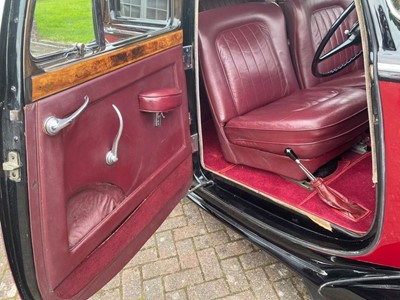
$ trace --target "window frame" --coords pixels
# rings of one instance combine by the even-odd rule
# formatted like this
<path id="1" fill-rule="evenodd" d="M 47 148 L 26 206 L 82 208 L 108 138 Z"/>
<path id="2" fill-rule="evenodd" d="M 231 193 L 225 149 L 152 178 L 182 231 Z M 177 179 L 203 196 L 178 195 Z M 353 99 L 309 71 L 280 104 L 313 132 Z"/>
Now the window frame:
<path id="1" fill-rule="evenodd" d="M 92 0 L 92 13 L 95 38 L 93 42 L 87 44 L 77 43 L 70 48 L 65 49 L 38 56 L 33 55 L 31 49 L 31 38 L 36 1 L 31 1 L 30 13 L 31 17 L 27 31 L 27 52 L 32 64 L 36 66 L 33 70 L 33 75 L 69 64 L 107 52 L 118 49 L 156 37 L 180 28 L 181 24 L 180 17 L 181 19 L 180 5 L 178 4 L 178 10 L 175 9 L 175 4 L 182 0 L 168 0 L 169 13 L 166 21 L 149 21 L 146 19 L 136 19 L 121 17 L 114 17 L 109 5 L 117 0 Z M 107 32 L 107 23 L 114 22 L 111 24 L 119 26 L 128 33 L 134 28 L 143 30 L 140 34 L 133 36 L 114 42 L 108 42 L 103 38 Z"/>
<path id="2" fill-rule="evenodd" d="M 122 10 L 121 7 L 123 5 L 127 5 L 139 7 L 139 17 L 135 17 L 131 16 L 127 17 L 128 16 L 122 16 L 120 17 L 131 18 L 142 19 L 155 21 L 159 20 L 160 21 L 166 21 L 168 18 L 170 9 L 169 4 L 172 1 L 168 0 L 164 0 L 167 2 L 166 5 L 166 10 L 162 9 L 163 8 L 149 7 L 148 4 L 149 0 L 136 0 L 141 2 L 137 6 L 136 4 L 128 3 L 122 3 L 122 1 L 127 1 L 131 2 L 133 0 L 119 0 L 120 4 L 119 7 L 120 14 Z M 147 17 L 147 10 L 149 9 L 160 10 L 165 12 L 166 14 L 166 20 L 162 19 L 154 18 L 156 19 L 151 19 Z M 156 1 L 163 1 L 161 0 L 153 0 Z M 113 2 L 117 1 L 118 0 L 114 0 Z"/>

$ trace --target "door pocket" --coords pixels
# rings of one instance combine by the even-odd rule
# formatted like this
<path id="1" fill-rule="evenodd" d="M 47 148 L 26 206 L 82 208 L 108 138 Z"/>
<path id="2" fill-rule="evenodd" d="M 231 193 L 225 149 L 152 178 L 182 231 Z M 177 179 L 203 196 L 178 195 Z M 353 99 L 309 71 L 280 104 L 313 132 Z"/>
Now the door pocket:
<path id="1" fill-rule="evenodd" d="M 67 201 L 68 242 L 71 249 L 74 246 L 114 210 L 125 198 L 123 191 L 118 187 L 112 184 L 106 183 L 97 183 L 82 188 L 72 195 Z"/>

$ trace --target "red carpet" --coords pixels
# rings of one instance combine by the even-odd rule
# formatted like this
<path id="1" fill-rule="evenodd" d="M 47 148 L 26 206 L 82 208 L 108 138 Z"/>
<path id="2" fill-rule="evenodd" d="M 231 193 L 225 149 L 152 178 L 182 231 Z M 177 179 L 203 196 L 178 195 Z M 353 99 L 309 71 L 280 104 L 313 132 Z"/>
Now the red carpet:
<path id="1" fill-rule="evenodd" d="M 339 163 L 338 169 L 332 174 L 324 179 L 329 185 L 351 200 L 357 203 L 370 211 L 366 216 L 355 222 L 345 217 L 336 210 L 323 203 L 316 194 L 316 192 L 309 191 L 290 181 L 278 175 L 265 171 L 241 165 L 235 165 L 228 162 L 224 159 L 219 144 L 217 135 L 212 122 L 207 122 L 203 124 L 203 132 L 204 160 L 205 166 L 209 169 L 243 184 L 264 194 L 278 199 L 287 204 L 313 214 L 325 220 L 340 226 L 356 233 L 366 233 L 372 223 L 375 209 L 375 189 L 372 184 L 372 164 L 370 152 L 361 156 L 361 155 L 349 152 L 343 155 Z"/>

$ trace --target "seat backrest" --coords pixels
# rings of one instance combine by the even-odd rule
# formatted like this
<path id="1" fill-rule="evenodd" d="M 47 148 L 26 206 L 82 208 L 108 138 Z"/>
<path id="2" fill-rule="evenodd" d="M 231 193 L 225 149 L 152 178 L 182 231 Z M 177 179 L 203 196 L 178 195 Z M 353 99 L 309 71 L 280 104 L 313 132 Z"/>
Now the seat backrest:
<path id="1" fill-rule="evenodd" d="M 279 3 L 284 11 L 286 19 L 293 63 L 298 77 L 299 83 L 302 88 L 308 88 L 359 69 L 363 68 L 362 58 L 357 59 L 355 63 L 332 76 L 321 78 L 317 78 L 312 74 L 311 67 L 313 57 L 322 39 L 326 34 L 334 22 L 344 10 L 353 0 L 281 0 Z M 320 64 L 320 70 L 325 72 L 339 66 L 360 51 L 361 46 L 353 46 L 332 57 Z M 341 25 L 330 40 L 325 48 L 325 52 L 331 49 L 340 43 L 345 40 L 344 29 L 350 29 L 357 20 L 357 16 L 354 10 Z"/>
<path id="2" fill-rule="evenodd" d="M 221 125 L 232 119 L 287 95 L 298 89 L 298 85 L 291 61 L 287 40 L 284 17 L 281 9 L 276 3 L 246 3 L 202 12 L 199 16 L 199 37 L 200 63 L 206 88 L 214 118 Z"/>
<path id="3" fill-rule="evenodd" d="M 265 2 L 265 0 L 200 0 L 199 3 L 199 12 L 204 11 L 221 7 L 224 7 L 232 5 L 241 3 L 254 2 Z"/>

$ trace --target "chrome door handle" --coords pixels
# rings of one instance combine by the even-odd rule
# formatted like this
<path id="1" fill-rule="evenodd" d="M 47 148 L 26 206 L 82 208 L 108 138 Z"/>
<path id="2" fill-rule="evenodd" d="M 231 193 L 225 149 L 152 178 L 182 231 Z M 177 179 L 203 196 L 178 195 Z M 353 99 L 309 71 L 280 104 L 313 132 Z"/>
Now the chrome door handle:
<path id="1" fill-rule="evenodd" d="M 72 114 L 66 118 L 62 119 L 57 118 L 53 116 L 52 116 L 45 120 L 44 127 L 45 133 L 48 135 L 53 136 L 57 134 L 64 128 L 71 124 L 73 120 L 77 118 L 83 111 L 87 106 L 89 102 L 89 98 L 90 97 L 86 96 L 84 97 L 85 101 L 84 104 L 77 110 Z"/>
<path id="2" fill-rule="evenodd" d="M 123 119 L 121 114 L 118 108 L 114 105 L 112 105 L 117 114 L 117 115 L 119 119 L 119 128 L 116 136 L 113 143 L 112 148 L 106 155 L 106 163 L 109 165 L 111 165 L 117 162 L 118 160 L 118 146 L 120 138 L 122 134 L 123 128 Z"/>

